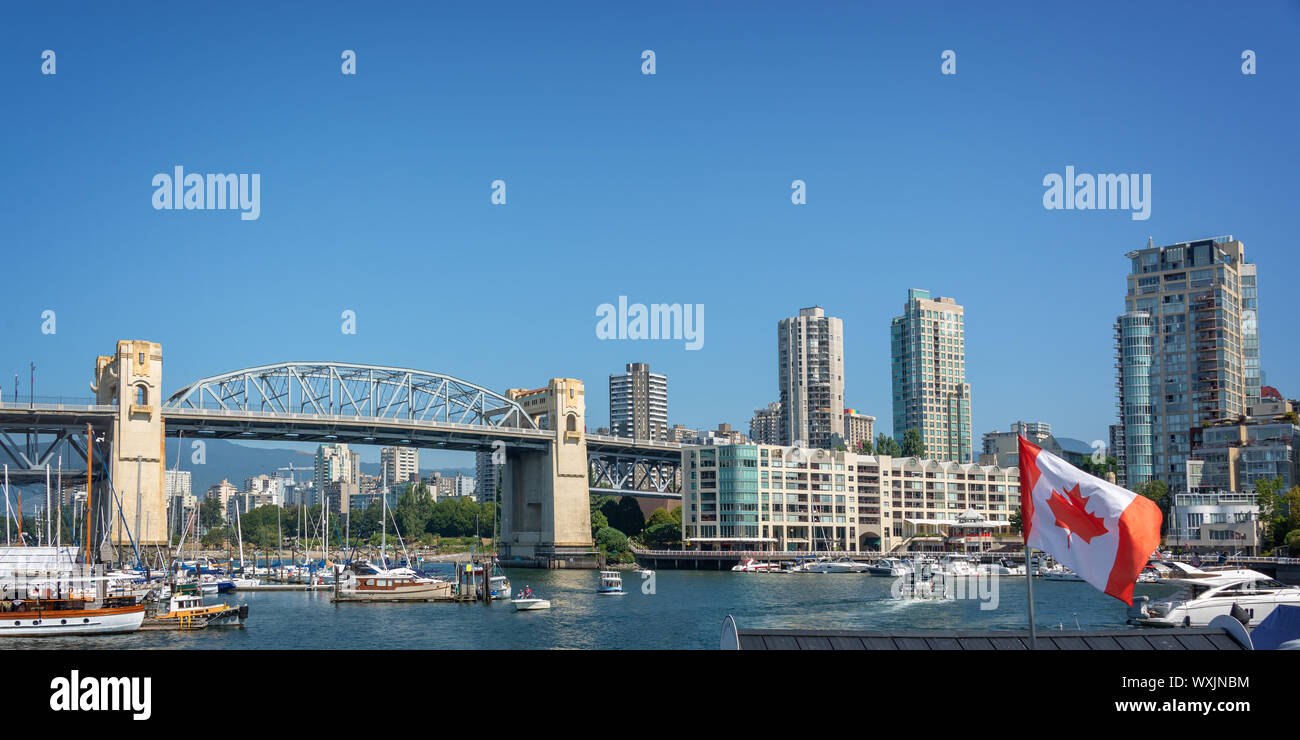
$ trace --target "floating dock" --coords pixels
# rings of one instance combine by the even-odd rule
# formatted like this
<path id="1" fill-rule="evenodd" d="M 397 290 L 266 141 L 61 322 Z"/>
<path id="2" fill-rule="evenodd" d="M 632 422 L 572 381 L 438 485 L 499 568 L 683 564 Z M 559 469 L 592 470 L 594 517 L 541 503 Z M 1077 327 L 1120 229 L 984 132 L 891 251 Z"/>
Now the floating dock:
<path id="1" fill-rule="evenodd" d="M 234 592 L 275 591 L 309 591 L 332 590 L 333 586 L 330 584 L 263 584 L 255 586 L 235 587 Z"/>

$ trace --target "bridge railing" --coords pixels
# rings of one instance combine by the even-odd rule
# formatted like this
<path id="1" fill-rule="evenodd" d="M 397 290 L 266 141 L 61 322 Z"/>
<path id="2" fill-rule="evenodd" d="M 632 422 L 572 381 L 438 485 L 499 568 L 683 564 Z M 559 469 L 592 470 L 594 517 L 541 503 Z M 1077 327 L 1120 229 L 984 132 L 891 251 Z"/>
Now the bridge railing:
<path id="1" fill-rule="evenodd" d="M 543 438 L 553 438 L 556 432 L 549 430 L 542 430 L 518 427 L 490 427 L 479 424 L 433 420 L 407 419 L 400 417 L 375 417 L 363 414 L 350 414 L 338 415 L 309 413 L 228 409 L 198 408 L 175 406 L 166 406 L 162 412 L 167 416 L 216 416 L 234 418 L 264 418 L 270 420 L 324 421 L 376 424 L 391 423 L 405 426 L 446 428 L 480 432 L 485 431 L 499 431 Z"/>
<path id="2" fill-rule="evenodd" d="M 24 398 L 16 402 L 11 400 L 0 400 L 0 408 L 14 410 L 32 409 L 39 410 L 102 411 L 114 412 L 118 409 L 116 405 L 97 404 L 93 397 L 36 396 L 32 401 Z"/>

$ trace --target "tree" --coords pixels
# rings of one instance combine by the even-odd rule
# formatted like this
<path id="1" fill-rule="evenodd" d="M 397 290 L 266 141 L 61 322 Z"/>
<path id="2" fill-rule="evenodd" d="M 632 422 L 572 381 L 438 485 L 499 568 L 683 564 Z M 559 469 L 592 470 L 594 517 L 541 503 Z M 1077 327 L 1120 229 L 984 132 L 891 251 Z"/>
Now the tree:
<path id="1" fill-rule="evenodd" d="M 1286 530 L 1288 533 L 1295 530 L 1300 529 L 1300 485 L 1292 487 L 1286 494 L 1284 498 L 1285 513 L 1287 518 Z"/>
<path id="2" fill-rule="evenodd" d="M 220 547 L 225 545 L 233 536 L 233 532 L 225 527 L 217 527 L 210 530 L 201 537 L 201 544 L 206 547 Z"/>
<path id="3" fill-rule="evenodd" d="M 1118 474 L 1118 464 L 1116 458 L 1112 457 L 1106 457 L 1102 462 L 1094 462 L 1091 457 L 1086 457 L 1076 467 L 1090 474 L 1099 478 L 1105 479 L 1107 473 L 1114 473 Z"/>
<path id="4" fill-rule="evenodd" d="M 1288 549 L 1289 556 L 1294 557 L 1300 553 L 1300 529 L 1295 529 L 1287 533 L 1284 541 Z"/>
<path id="5" fill-rule="evenodd" d="M 429 490 L 424 483 L 407 485 L 394 508 L 394 515 L 402 537 L 418 538 L 420 533 L 426 531 L 426 526 L 433 515 L 435 505 Z"/>
<path id="6" fill-rule="evenodd" d="M 640 537 L 641 541 L 648 547 L 652 549 L 680 549 L 682 543 L 681 530 L 681 507 L 677 507 L 671 512 L 661 508 L 655 509 L 648 520 Z"/>
<path id="7" fill-rule="evenodd" d="M 898 442 L 891 437 L 883 433 L 879 433 L 875 445 L 878 454 L 883 456 L 896 457 L 902 456 L 902 449 Z"/>
<path id="8" fill-rule="evenodd" d="M 1153 478 L 1138 486 L 1135 492 L 1149 499 L 1157 505 L 1162 513 L 1162 521 L 1161 525 L 1162 535 L 1167 531 L 1169 523 L 1168 506 L 1170 498 L 1167 484 L 1162 480 Z"/>
<path id="9" fill-rule="evenodd" d="M 867 439 L 859 442 L 858 447 L 858 454 L 873 455 L 874 453 L 874 446 L 871 440 Z"/>
<path id="10" fill-rule="evenodd" d="M 616 562 L 627 562 L 632 559 L 627 537 L 621 532 L 611 527 L 606 527 L 596 532 L 595 541 L 601 552 L 605 554 L 607 559 Z"/>
<path id="11" fill-rule="evenodd" d="M 1023 535 L 1023 518 L 1020 510 L 1016 509 L 1009 517 L 1009 521 L 1012 528 Z"/>
<path id="12" fill-rule="evenodd" d="M 1261 521 L 1264 523 L 1264 538 L 1265 549 L 1273 548 L 1283 543 L 1285 535 L 1288 531 L 1287 502 L 1287 495 L 1282 493 L 1284 482 L 1280 476 L 1272 479 L 1261 479 L 1255 482 L 1256 503 L 1259 507 Z"/>
<path id="13" fill-rule="evenodd" d="M 206 529 L 210 529 L 221 526 L 225 522 L 219 500 L 215 498 L 207 498 L 205 497 L 200 505 L 199 521 L 202 528 Z"/>
<path id="14" fill-rule="evenodd" d="M 602 511 L 597 510 L 591 513 L 591 523 L 593 538 L 600 529 L 609 527 L 610 525 L 606 516 Z"/>
<path id="15" fill-rule="evenodd" d="M 637 499 L 631 496 L 623 496 L 616 505 L 616 512 L 614 516 L 607 515 L 612 526 L 628 536 L 635 536 L 641 533 L 645 526 L 645 519 Z"/>
<path id="16" fill-rule="evenodd" d="M 910 428 L 904 431 L 902 446 L 902 456 L 907 457 L 914 457 L 921 458 L 925 457 L 925 447 L 919 430 L 915 428 Z"/>

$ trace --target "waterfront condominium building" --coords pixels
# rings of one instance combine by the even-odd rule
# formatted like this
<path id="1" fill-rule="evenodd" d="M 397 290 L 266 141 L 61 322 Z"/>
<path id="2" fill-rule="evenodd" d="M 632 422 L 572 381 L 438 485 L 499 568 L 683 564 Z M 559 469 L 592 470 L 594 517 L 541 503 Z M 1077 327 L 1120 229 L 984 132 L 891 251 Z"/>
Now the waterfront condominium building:
<path id="1" fill-rule="evenodd" d="M 1011 529 L 1010 517 L 1019 507 L 1019 469 L 924 459 L 866 455 L 840 450 L 806 450 L 770 445 L 696 445 L 683 449 L 683 541 L 690 550 L 863 551 L 983 551 L 1020 543 L 1020 535 Z"/>
<path id="2" fill-rule="evenodd" d="M 1192 453 L 1187 463 L 1187 491 L 1193 493 L 1228 492 L 1253 493 L 1261 480 L 1280 479 L 1283 492 L 1300 483 L 1300 423 L 1297 419 L 1297 403 L 1292 401 L 1266 401 L 1252 407 L 1248 416 L 1222 420 L 1191 430 Z"/>
<path id="3" fill-rule="evenodd" d="M 165 493 L 168 500 L 174 497 L 183 497 L 187 499 L 192 496 L 192 471 L 166 469 L 164 481 Z"/>
<path id="4" fill-rule="evenodd" d="M 497 491 L 499 476 L 499 465 L 493 464 L 493 451 L 478 451 L 476 455 L 476 481 L 475 488 L 481 502 L 493 502 L 497 500 Z"/>
<path id="5" fill-rule="evenodd" d="M 613 436 L 640 439 L 663 440 L 667 438 L 668 418 L 668 396 L 666 375 L 651 373 L 647 363 L 628 363 L 624 374 L 610 374 L 609 381 L 611 431 Z"/>
<path id="6" fill-rule="evenodd" d="M 1114 324 L 1119 420 L 1122 432 L 1126 484 L 1132 489 L 1154 478 L 1163 480 L 1175 494 L 1186 488 L 1186 462 L 1191 451 L 1191 429 L 1216 420 L 1241 416 L 1259 397 L 1259 346 L 1255 284 L 1256 266 L 1245 261 L 1244 244 L 1228 236 L 1154 247 L 1129 252 L 1130 265 L 1124 311 Z"/>
<path id="7" fill-rule="evenodd" d="M 780 429 L 781 407 L 780 402 L 771 402 L 764 408 L 755 410 L 750 425 L 749 439 L 755 443 L 770 444 L 780 444 Z"/>
<path id="8" fill-rule="evenodd" d="M 875 417 L 864 414 L 860 414 L 854 409 L 844 409 L 844 424 L 843 437 L 846 447 L 851 451 L 857 451 L 861 442 L 874 442 L 874 429 Z"/>
<path id="9" fill-rule="evenodd" d="M 415 476 L 419 471 L 419 452 L 417 448 L 411 447 L 385 447 L 380 450 L 381 465 L 380 476 L 381 480 L 389 484 L 406 482 Z"/>
<path id="10" fill-rule="evenodd" d="M 831 448 L 834 437 L 841 437 L 844 430 L 843 411 L 844 389 L 843 324 L 840 318 L 826 316 L 821 307 L 800 308 L 798 316 L 779 320 L 778 325 L 778 374 L 780 398 L 779 444 L 818 448 Z"/>
<path id="11" fill-rule="evenodd" d="M 319 496 L 328 496 L 331 510 L 344 514 L 349 510 L 351 498 L 359 493 L 360 475 L 360 454 L 350 450 L 346 444 L 323 444 L 318 447 L 315 463 L 315 489 Z M 333 482 L 341 485 L 332 488 Z"/>
<path id="12" fill-rule="evenodd" d="M 941 297 L 931 298 L 928 290 L 909 289 L 903 315 L 893 318 L 891 325 L 893 428 L 895 439 L 901 443 L 906 429 L 919 429 L 927 457 L 932 459 L 965 462 L 973 461 L 971 422 L 971 387 L 966 381 L 964 357 L 964 308 L 951 298 Z"/>
<path id="13" fill-rule="evenodd" d="M 205 496 L 206 500 L 214 500 L 218 502 L 219 508 L 223 516 L 227 510 L 230 499 L 238 493 L 238 488 L 227 480 L 223 479 L 220 483 L 210 486 Z"/>

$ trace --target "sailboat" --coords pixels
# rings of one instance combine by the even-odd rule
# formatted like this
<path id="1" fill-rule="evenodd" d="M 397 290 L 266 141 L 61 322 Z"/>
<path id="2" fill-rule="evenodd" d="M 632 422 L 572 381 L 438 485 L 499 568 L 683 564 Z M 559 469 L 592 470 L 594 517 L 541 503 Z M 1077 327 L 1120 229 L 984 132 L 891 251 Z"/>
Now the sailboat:
<path id="1" fill-rule="evenodd" d="M 386 504 L 386 492 L 381 492 L 381 563 L 377 565 L 363 561 L 351 562 L 340 578 L 334 601 L 423 601 L 452 599 L 453 583 L 436 578 L 423 577 L 408 567 L 389 568 L 387 563 L 386 536 L 387 511 Z"/>
<path id="2" fill-rule="evenodd" d="M 239 539 L 240 561 L 240 571 L 238 576 L 231 577 L 235 589 L 251 587 L 260 585 L 260 580 L 256 578 L 251 578 L 244 575 L 245 564 L 244 559 L 244 552 L 242 534 L 242 527 L 240 513 L 240 506 L 235 507 L 237 530 L 237 538 Z"/>

